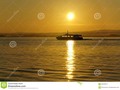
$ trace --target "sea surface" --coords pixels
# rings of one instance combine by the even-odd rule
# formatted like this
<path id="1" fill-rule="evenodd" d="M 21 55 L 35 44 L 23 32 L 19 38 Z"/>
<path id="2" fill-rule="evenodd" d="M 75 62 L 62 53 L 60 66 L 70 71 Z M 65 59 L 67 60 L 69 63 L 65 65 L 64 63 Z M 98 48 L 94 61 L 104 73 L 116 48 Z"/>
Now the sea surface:
<path id="1" fill-rule="evenodd" d="M 114 37 L 107 37 L 109 38 L 101 37 L 88 37 L 84 40 L 78 41 L 71 41 L 73 40 L 65 41 L 60 41 L 55 39 L 57 38 L 53 37 L 0 37 L 0 81 L 61 81 L 112 81 L 120 81 L 120 37 L 112 38 Z"/>

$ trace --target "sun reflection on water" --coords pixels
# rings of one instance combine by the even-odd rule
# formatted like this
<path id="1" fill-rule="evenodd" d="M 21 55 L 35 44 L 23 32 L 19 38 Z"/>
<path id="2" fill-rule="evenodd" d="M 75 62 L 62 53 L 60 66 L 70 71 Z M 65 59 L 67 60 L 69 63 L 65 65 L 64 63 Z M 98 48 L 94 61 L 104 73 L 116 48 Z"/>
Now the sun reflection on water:
<path id="1" fill-rule="evenodd" d="M 67 48 L 67 58 L 66 65 L 67 71 L 67 75 L 66 75 L 68 79 L 73 79 L 73 75 L 74 67 L 74 41 L 68 41 L 66 42 Z"/>

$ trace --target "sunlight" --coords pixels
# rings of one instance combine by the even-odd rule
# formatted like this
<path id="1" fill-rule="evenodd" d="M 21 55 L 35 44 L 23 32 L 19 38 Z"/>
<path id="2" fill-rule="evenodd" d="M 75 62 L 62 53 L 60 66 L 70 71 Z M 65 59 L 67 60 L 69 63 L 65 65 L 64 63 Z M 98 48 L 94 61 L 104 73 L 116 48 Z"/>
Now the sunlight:
<path id="1" fill-rule="evenodd" d="M 70 20 L 70 21 L 74 19 L 74 14 L 75 13 L 69 12 L 67 16 L 68 20 Z"/>
<path id="2" fill-rule="evenodd" d="M 67 60 L 73 60 L 74 59 L 73 55 L 74 57 L 74 52 L 73 48 L 74 44 L 74 41 L 67 41 L 67 46 L 68 50 L 67 54 L 68 52 L 68 56 Z"/>
<path id="3" fill-rule="evenodd" d="M 67 70 L 68 71 L 66 76 L 67 76 L 68 79 L 72 79 L 73 77 L 72 72 L 73 74 L 74 68 L 74 47 L 73 49 L 74 45 L 74 41 L 67 41 L 67 50 L 68 48 L 67 53 L 67 60 L 66 64 Z"/>

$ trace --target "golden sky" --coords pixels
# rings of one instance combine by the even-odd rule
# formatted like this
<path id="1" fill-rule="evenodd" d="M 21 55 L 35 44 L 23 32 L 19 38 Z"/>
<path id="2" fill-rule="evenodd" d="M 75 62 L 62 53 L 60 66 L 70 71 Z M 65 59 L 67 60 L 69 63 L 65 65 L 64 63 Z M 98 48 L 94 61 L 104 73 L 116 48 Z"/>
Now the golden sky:
<path id="1" fill-rule="evenodd" d="M 25 32 L 32 33 L 40 33 L 59 32 L 66 32 L 67 29 L 71 32 L 87 31 L 92 30 L 111 30 L 109 29 L 115 30 L 119 30 L 120 28 L 120 0 L 0 0 L 0 33 L 21 33 Z M 73 12 L 75 16 L 74 20 L 70 21 L 66 17 L 69 12 Z"/>

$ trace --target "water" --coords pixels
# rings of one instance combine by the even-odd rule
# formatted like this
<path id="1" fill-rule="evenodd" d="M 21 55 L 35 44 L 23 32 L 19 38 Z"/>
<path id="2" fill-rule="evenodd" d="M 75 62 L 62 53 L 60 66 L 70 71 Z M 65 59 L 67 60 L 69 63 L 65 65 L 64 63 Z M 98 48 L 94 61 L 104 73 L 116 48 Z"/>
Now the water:
<path id="1" fill-rule="evenodd" d="M 95 40 L 72 41 L 59 41 L 54 38 L 46 37 L 17 37 L 18 38 L 12 37 L 1 37 L 0 40 L 0 81 L 120 81 L 120 38 L 107 38 L 108 40 L 103 39 L 99 38 L 91 38 Z M 15 41 L 16 46 L 13 48 L 8 44 L 12 41 Z M 14 44 L 11 45 L 14 46 Z"/>

